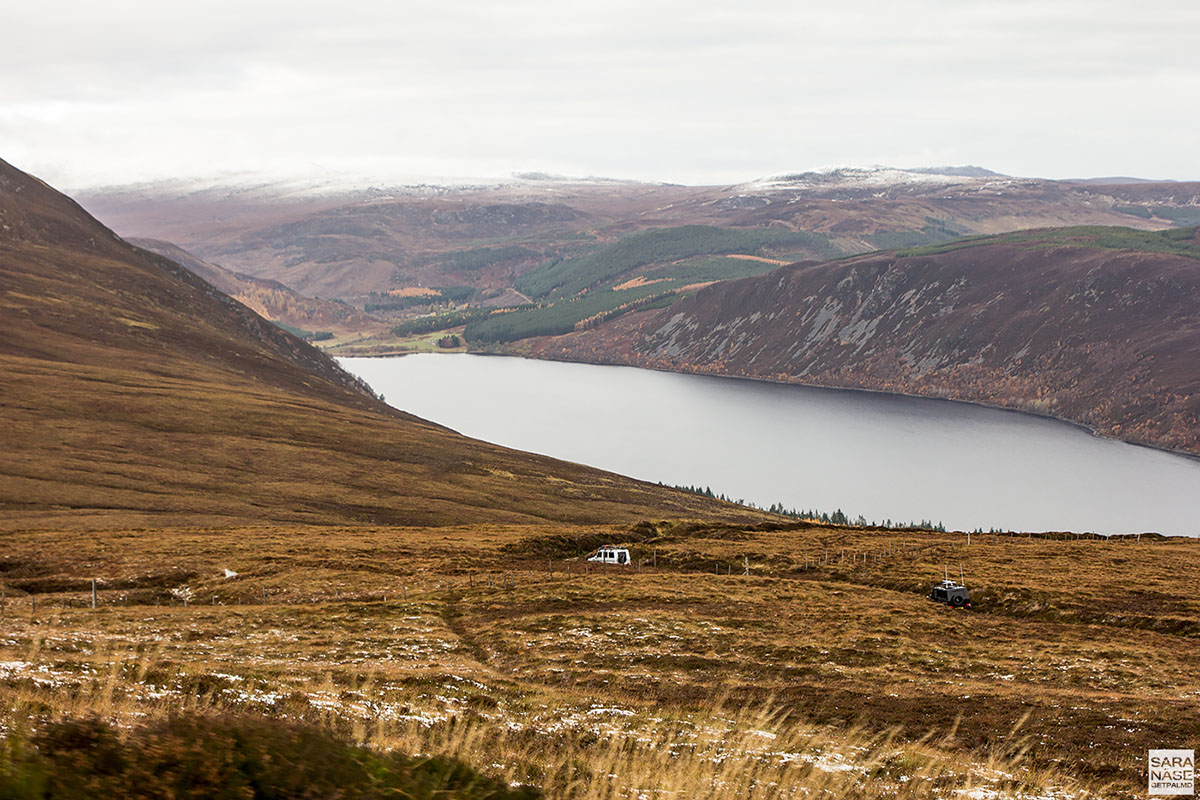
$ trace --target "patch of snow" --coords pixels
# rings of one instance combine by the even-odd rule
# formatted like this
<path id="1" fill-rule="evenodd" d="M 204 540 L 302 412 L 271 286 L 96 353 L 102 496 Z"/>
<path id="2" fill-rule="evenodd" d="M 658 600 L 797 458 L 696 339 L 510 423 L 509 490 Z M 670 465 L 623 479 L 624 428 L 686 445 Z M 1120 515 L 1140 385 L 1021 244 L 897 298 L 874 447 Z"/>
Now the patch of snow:
<path id="1" fill-rule="evenodd" d="M 978 178 L 934 172 L 908 170 L 876 165 L 869 167 L 841 166 L 823 167 L 803 172 L 763 178 L 735 187 L 741 191 L 752 192 L 803 191 L 815 192 L 854 189 L 866 190 L 902 186 L 946 186 L 978 182 Z"/>

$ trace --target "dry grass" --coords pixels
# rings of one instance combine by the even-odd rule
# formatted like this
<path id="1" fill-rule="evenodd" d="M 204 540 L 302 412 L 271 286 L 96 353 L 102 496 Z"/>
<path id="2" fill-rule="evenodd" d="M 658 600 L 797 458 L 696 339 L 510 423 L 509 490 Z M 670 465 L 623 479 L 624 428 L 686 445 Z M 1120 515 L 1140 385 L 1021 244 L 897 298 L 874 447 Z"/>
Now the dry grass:
<path id="1" fill-rule="evenodd" d="M 782 266 L 789 264 L 789 261 L 745 254 L 727 254 L 726 258 L 755 261 Z"/>
<path id="2" fill-rule="evenodd" d="M 421 529 L 276 527 L 79 534 L 8 533 L 0 575 L 7 597 L 0 653 L 0 695 L 13 720 L 96 713 L 128 722 L 173 711 L 235 710 L 322 721 L 378 748 L 457 755 L 509 781 L 536 783 L 560 797 L 784 797 L 821 791 L 833 796 L 986 797 L 1088 792 L 1111 796 L 1131 794 L 1140 784 L 1146 749 L 1196 740 L 1200 672 L 1192 655 L 1200 610 L 1194 565 L 1199 543 L 1188 540 L 1113 541 L 986 537 L 965 549 L 962 536 L 811 527 L 773 530 L 662 524 L 600 530 L 549 525 Z M 919 590 L 961 562 L 975 593 L 975 609 L 960 613 L 925 601 Z M 587 569 L 575 556 L 598 538 L 626 542 L 643 570 Z M 102 577 L 99 609 L 89 609 L 91 577 Z M 186 585 L 192 598 L 185 609 L 177 595 Z M 739 574 L 746 555 L 752 575 Z"/>
<path id="3" fill-rule="evenodd" d="M 621 291 L 634 288 L 638 288 L 657 283 L 662 282 L 667 279 L 649 279 L 643 275 L 639 275 L 635 277 L 618 284 L 612 286 L 612 291 Z"/>

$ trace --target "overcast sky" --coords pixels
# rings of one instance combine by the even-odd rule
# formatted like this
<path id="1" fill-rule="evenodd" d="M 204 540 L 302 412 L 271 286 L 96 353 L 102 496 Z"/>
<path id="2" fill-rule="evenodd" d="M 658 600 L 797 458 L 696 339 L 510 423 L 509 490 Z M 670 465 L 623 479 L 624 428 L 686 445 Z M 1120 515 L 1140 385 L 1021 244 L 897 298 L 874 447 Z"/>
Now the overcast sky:
<path id="1" fill-rule="evenodd" d="M 117 0 L 74 2 L 4 0 L 0 57 L 0 157 L 67 190 L 103 184 L 248 171 L 276 175 L 356 174 L 390 182 L 428 176 L 501 176 L 529 170 L 692 183 L 727 183 L 825 165 L 917 165 L 976 164 L 1010 174 L 1061 177 L 1115 175 L 1200 180 L 1200 2 L 1185 0 L 843 0 L 837 2 L 701 0 L 549 0 L 413 1 Z"/>

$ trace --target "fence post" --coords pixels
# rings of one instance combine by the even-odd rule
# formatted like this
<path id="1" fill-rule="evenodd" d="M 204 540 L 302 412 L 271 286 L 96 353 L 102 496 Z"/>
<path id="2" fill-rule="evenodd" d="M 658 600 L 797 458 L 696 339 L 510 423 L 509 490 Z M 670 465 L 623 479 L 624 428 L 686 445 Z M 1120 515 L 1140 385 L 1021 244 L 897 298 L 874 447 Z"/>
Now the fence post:
<path id="1" fill-rule="evenodd" d="M 96 579 L 93 578 L 91 585 L 91 606 L 94 611 L 97 606 L 97 586 Z"/>

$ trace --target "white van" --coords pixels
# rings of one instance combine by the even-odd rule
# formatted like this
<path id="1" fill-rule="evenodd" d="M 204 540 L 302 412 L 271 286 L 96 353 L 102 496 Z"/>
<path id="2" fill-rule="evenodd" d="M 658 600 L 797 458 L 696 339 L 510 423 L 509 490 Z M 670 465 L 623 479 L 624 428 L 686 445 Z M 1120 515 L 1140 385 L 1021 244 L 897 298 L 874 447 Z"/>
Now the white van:
<path id="1" fill-rule="evenodd" d="M 610 545 L 603 545 L 588 558 L 587 561 L 608 564 L 614 564 L 627 566 L 631 564 L 631 560 L 629 550 L 625 548 L 620 548 Z"/>

